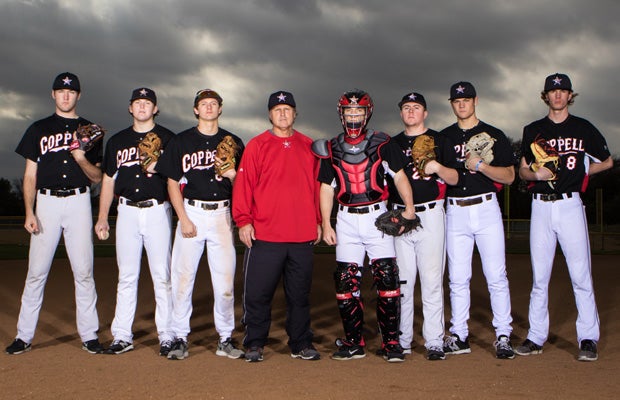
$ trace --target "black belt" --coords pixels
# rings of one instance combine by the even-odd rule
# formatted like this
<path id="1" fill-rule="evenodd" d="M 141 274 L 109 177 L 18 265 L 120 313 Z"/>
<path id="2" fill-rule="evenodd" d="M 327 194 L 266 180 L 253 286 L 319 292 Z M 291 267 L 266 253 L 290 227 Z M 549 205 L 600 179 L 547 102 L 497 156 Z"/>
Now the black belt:
<path id="1" fill-rule="evenodd" d="M 425 204 L 419 205 L 415 205 L 414 209 L 416 213 L 426 211 L 424 210 L 429 210 L 434 209 L 437 204 L 437 202 L 430 202 Z M 393 207 L 396 210 L 404 210 L 406 207 L 403 205 L 398 204 L 394 204 Z"/>
<path id="2" fill-rule="evenodd" d="M 148 208 L 157 205 L 163 204 L 165 202 L 155 199 L 139 201 L 133 201 L 122 197 L 119 199 L 119 203 L 129 206 L 133 207 L 142 208 Z"/>
<path id="3" fill-rule="evenodd" d="M 41 194 L 54 196 L 57 197 L 66 197 L 74 195 L 79 194 L 85 193 L 87 191 L 87 187 L 79 187 L 81 188 L 63 189 L 49 189 L 41 188 L 39 191 Z"/>
<path id="4" fill-rule="evenodd" d="M 199 207 L 205 210 L 216 210 L 221 206 L 222 208 L 227 207 L 230 205 L 230 201 L 228 200 L 217 202 L 208 202 L 197 200 L 189 199 L 188 204 L 192 206 Z"/>
<path id="5" fill-rule="evenodd" d="M 339 210 L 349 212 L 347 213 L 360 214 L 367 214 L 373 211 L 379 210 L 381 207 L 379 203 L 377 203 L 369 206 L 357 207 L 353 207 L 341 205 L 339 205 Z"/>
<path id="6" fill-rule="evenodd" d="M 573 195 L 570 191 L 569 193 L 554 194 L 543 194 L 537 193 L 533 194 L 533 198 L 536 199 L 547 202 L 551 201 L 551 202 L 564 199 L 568 199 L 573 197 Z"/>
<path id="7" fill-rule="evenodd" d="M 475 197 L 476 198 L 462 199 L 450 198 L 449 200 L 449 204 L 461 206 L 462 207 L 474 205 L 482 203 L 482 202 L 491 200 L 494 196 L 491 194 L 486 194 L 486 195 Z"/>

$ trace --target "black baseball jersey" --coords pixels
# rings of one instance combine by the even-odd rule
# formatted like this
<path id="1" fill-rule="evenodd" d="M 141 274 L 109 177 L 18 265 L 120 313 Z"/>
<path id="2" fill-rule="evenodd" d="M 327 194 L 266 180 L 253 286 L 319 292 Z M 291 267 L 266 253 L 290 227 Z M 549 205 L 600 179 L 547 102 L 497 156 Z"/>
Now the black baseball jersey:
<path id="1" fill-rule="evenodd" d="M 390 136 L 382 132 L 369 131 L 364 139 L 357 144 L 346 143 L 344 133 L 331 140 L 330 145 L 331 150 L 329 156 L 325 158 L 321 157 L 321 162 L 318 179 L 322 183 L 331 184 L 335 181 L 336 187 L 336 196 L 339 202 L 346 205 L 359 205 L 372 203 L 389 198 L 386 177 L 386 173 L 383 163 L 387 163 L 387 167 L 395 173 L 407 166 L 407 159 L 397 145 L 390 140 Z M 338 172 L 334 164 L 352 164 L 351 170 L 345 174 L 339 167 Z M 381 142 L 378 146 L 372 144 L 378 140 Z M 377 192 L 378 198 L 374 198 L 374 192 Z M 353 178 L 357 182 L 350 182 Z M 341 147 L 341 151 L 336 150 Z M 360 154 L 355 155 L 356 151 Z"/>
<path id="2" fill-rule="evenodd" d="M 159 174 L 144 173 L 140 165 L 138 144 L 148 132 L 136 132 L 131 126 L 114 135 L 107 141 L 102 167 L 105 174 L 115 179 L 114 188 L 115 195 L 125 197 L 133 201 L 141 201 L 149 199 L 156 199 L 162 201 L 167 200 L 167 178 Z M 156 124 L 152 131 L 156 133 L 162 141 L 163 150 L 174 135 L 170 130 Z"/>
<path id="3" fill-rule="evenodd" d="M 493 159 L 489 165 L 506 167 L 516 165 L 516 158 L 508 139 L 502 131 L 480 120 L 477 125 L 470 129 L 461 129 L 456 123 L 442 130 L 439 134 L 445 134 L 452 143 L 453 143 L 457 158 L 457 170 L 459 174 L 459 179 L 457 185 L 453 186 L 448 186 L 447 193 L 447 197 L 467 197 L 490 192 L 498 192 L 503 188 L 503 184 L 494 181 L 483 174 L 474 171 L 470 171 L 465 168 L 465 158 L 466 144 L 471 137 L 477 134 L 485 132 L 495 139 L 493 146 Z"/>
<path id="4" fill-rule="evenodd" d="M 81 117 L 71 119 L 54 114 L 48 117 L 35 122 L 27 129 L 15 151 L 22 156 L 37 163 L 36 188 L 59 189 L 66 189 L 90 186 L 91 182 L 84 172 L 72 157 L 69 149 L 74 133 L 80 125 L 87 125 L 92 123 Z M 101 139 L 86 154 L 86 158 L 93 164 L 101 163 L 103 147 Z"/>
<path id="5" fill-rule="evenodd" d="M 231 135 L 240 148 L 237 158 L 237 166 L 238 166 L 244 147 L 242 140 L 235 135 L 221 128 L 212 136 L 201 134 L 195 126 L 178 134 L 169 142 L 165 152 L 159 160 L 155 168 L 159 173 L 180 183 L 184 198 L 206 201 L 217 201 L 231 199 L 232 193 L 232 182 L 228 179 L 219 177 L 215 172 L 215 154 L 217 146 L 226 135 Z"/>
<path id="6" fill-rule="evenodd" d="M 546 140 L 550 146 L 556 149 L 560 157 L 559 169 L 556 181 L 540 181 L 530 182 L 529 186 L 530 192 L 547 194 L 554 193 L 585 192 L 588 182 L 588 166 L 591 159 L 597 162 L 603 162 L 611 156 L 605 139 L 598 129 L 585 119 L 571 115 L 567 119 L 557 124 L 547 117 L 535 121 L 524 127 L 521 152 L 528 164 L 536 160 L 529 145 L 539 137 Z"/>
<path id="7" fill-rule="evenodd" d="M 409 159 L 409 163 L 404 170 L 409 180 L 413 190 L 414 202 L 418 204 L 445 198 L 447 186 L 445 182 L 435 174 L 424 178 L 420 176 L 411 158 L 411 152 L 413 143 L 418 136 L 408 136 L 403 131 L 391 139 L 400 147 L 404 155 Z M 454 146 L 448 138 L 434 130 L 428 129 L 424 134 L 431 136 L 434 139 L 436 160 L 441 164 L 450 168 L 458 168 Z M 389 199 L 390 203 L 403 204 L 402 200 L 394 186 L 393 179 L 390 177 L 388 181 L 390 189 L 390 195 Z"/>

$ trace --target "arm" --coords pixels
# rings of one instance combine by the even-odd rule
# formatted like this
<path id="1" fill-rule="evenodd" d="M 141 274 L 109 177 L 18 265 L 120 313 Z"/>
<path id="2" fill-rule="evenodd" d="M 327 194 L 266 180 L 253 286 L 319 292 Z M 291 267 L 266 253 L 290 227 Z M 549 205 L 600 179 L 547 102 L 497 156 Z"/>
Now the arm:
<path id="1" fill-rule="evenodd" d="M 407 177 L 403 169 L 401 169 L 395 174 L 393 178 L 395 186 L 405 206 L 405 209 L 403 213 L 403 217 L 407 219 L 415 219 L 415 212 L 413 200 L 413 195 L 411 186 Z"/>
<path id="2" fill-rule="evenodd" d="M 589 164 L 589 168 L 588 175 L 593 175 L 613 167 L 613 160 L 611 156 L 605 160 L 601 162 L 597 162 Z"/>
<path id="3" fill-rule="evenodd" d="M 182 236 L 186 238 L 196 237 L 197 233 L 196 225 L 189 219 L 185 209 L 183 196 L 180 189 L 179 182 L 172 179 L 168 178 L 167 184 L 170 201 L 177 215 L 181 229 Z"/>
<path id="4" fill-rule="evenodd" d="M 322 221 L 323 239 L 328 245 L 336 245 L 337 242 L 336 237 L 336 233 L 331 224 L 331 212 L 333 207 L 334 193 L 334 188 L 330 185 L 325 183 L 321 183 L 319 197 L 321 217 Z"/>
<path id="5" fill-rule="evenodd" d="M 549 180 L 553 177 L 553 173 L 549 169 L 542 167 L 535 172 L 530 169 L 530 165 L 526 162 L 525 157 L 522 157 L 520 162 L 519 171 L 519 177 L 524 180 L 529 181 L 545 181 Z"/>
<path id="6" fill-rule="evenodd" d="M 486 176 L 492 180 L 499 183 L 509 185 L 515 180 L 515 171 L 513 166 L 493 166 L 483 162 L 481 158 L 473 156 L 466 159 L 465 165 L 468 170 L 484 174 Z"/>
<path id="7" fill-rule="evenodd" d="M 100 195 L 99 208 L 98 220 L 95 225 L 94 231 L 101 241 L 107 239 L 106 233 L 109 232 L 110 227 L 108 222 L 109 210 L 113 201 L 114 195 L 114 186 L 115 182 L 114 179 L 106 174 L 104 174 L 103 177 Z"/>
<path id="8" fill-rule="evenodd" d="M 77 149 L 71 152 L 74 159 L 91 182 L 95 184 L 100 183 L 102 179 L 103 174 L 99 162 L 95 165 L 89 162 L 85 155 L 86 154 L 83 150 Z"/>
<path id="9" fill-rule="evenodd" d="M 458 181 L 458 172 L 453 168 L 446 167 L 440 163 L 436 160 L 430 160 L 425 164 L 424 172 L 428 175 L 432 174 L 436 174 L 449 185 L 456 185 Z"/>
<path id="10" fill-rule="evenodd" d="M 25 209 L 25 222 L 24 226 L 27 231 L 32 234 L 37 234 L 39 231 L 38 221 L 35 214 L 34 208 L 36 196 L 36 176 L 38 167 L 37 163 L 29 159 L 26 159 L 26 163 L 23 182 L 23 193 Z"/>

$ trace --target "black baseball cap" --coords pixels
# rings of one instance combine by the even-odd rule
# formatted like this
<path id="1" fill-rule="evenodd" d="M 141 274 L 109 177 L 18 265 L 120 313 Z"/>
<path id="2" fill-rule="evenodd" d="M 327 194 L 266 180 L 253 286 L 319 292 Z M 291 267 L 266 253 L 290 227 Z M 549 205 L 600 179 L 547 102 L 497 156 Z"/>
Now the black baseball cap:
<path id="1" fill-rule="evenodd" d="M 461 81 L 452 85 L 450 91 L 450 96 L 449 100 L 452 100 L 462 98 L 474 98 L 477 96 L 476 91 L 474 87 L 470 82 Z"/>
<path id="2" fill-rule="evenodd" d="M 154 91 L 148 88 L 144 87 L 140 88 L 138 88 L 133 90 L 132 95 L 130 100 L 130 104 L 134 101 L 140 99 L 145 99 L 151 101 L 155 106 L 157 103 L 157 97 Z"/>
<path id="3" fill-rule="evenodd" d="M 69 72 L 65 72 L 60 74 L 55 78 L 53 83 L 52 90 L 68 89 L 73 90 L 80 92 L 80 83 L 78 77 L 74 74 Z"/>
<path id="4" fill-rule="evenodd" d="M 402 109 L 402 106 L 406 103 L 412 102 L 420 104 L 421 104 L 426 110 L 427 106 L 424 96 L 422 94 L 415 92 L 410 92 L 402 97 L 401 101 L 398 103 L 398 107 Z"/>
<path id="5" fill-rule="evenodd" d="M 196 107 L 201 100 L 208 98 L 212 98 L 217 100 L 219 105 L 221 106 L 223 102 L 223 100 L 221 96 L 215 91 L 210 89 L 204 89 L 199 91 L 198 91 L 195 96 L 194 103 L 194 107 Z"/>
<path id="6" fill-rule="evenodd" d="M 568 90 L 572 92 L 572 84 L 570 79 L 567 75 L 559 73 L 554 74 L 550 75 L 545 79 L 544 91 L 545 93 L 549 91 L 559 89 L 564 90 Z"/>
<path id="7" fill-rule="evenodd" d="M 296 108 L 295 100 L 292 93 L 285 91 L 278 91 L 273 93 L 269 96 L 268 105 L 268 110 L 270 110 L 274 107 L 278 105 L 283 104 L 288 105 L 294 108 Z"/>

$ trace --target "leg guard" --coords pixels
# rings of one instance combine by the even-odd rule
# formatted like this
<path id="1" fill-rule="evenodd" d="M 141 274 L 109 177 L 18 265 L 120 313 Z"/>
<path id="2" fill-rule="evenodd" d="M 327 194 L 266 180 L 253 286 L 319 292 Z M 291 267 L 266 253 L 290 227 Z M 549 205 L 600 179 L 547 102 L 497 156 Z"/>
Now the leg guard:
<path id="1" fill-rule="evenodd" d="M 360 295 L 361 270 L 356 263 L 350 263 L 338 262 L 334 277 L 336 289 L 336 298 L 345 333 L 346 341 L 354 345 L 365 345 L 362 336 L 363 320 L 364 316 L 363 305 Z"/>
<path id="2" fill-rule="evenodd" d="M 373 260 L 371 265 L 374 282 L 376 286 L 378 295 L 377 302 L 377 319 L 384 346 L 388 344 L 399 344 L 400 310 L 400 283 L 398 269 L 395 259 L 388 258 Z"/>

